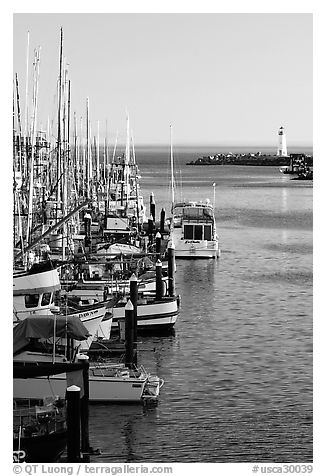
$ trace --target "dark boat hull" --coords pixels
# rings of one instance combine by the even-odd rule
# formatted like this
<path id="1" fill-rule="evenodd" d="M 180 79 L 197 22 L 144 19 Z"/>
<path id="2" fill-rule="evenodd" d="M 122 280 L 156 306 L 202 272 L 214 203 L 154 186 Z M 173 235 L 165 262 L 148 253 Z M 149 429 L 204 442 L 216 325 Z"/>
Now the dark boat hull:
<path id="1" fill-rule="evenodd" d="M 20 443 L 20 451 L 18 452 L 19 443 L 17 438 L 14 438 L 13 445 L 14 455 L 14 459 L 19 460 L 13 462 L 42 463 L 56 462 L 58 460 L 65 450 L 67 441 L 67 431 L 63 429 L 63 431 L 47 434 L 21 438 Z"/>

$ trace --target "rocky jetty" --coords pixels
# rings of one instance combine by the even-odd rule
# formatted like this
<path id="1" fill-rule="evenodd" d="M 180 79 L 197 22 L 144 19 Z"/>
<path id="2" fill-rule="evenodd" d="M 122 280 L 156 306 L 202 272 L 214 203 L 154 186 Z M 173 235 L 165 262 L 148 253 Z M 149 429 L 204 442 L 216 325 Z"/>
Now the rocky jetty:
<path id="1" fill-rule="evenodd" d="M 209 156 L 204 156 L 187 163 L 187 165 L 242 165 L 265 166 L 287 166 L 292 157 L 296 155 L 296 160 L 304 159 L 307 166 L 313 166 L 313 157 L 303 154 L 292 154 L 288 157 L 281 157 L 274 155 L 263 154 L 260 152 L 256 153 L 235 154 L 231 153 L 221 153 Z"/>

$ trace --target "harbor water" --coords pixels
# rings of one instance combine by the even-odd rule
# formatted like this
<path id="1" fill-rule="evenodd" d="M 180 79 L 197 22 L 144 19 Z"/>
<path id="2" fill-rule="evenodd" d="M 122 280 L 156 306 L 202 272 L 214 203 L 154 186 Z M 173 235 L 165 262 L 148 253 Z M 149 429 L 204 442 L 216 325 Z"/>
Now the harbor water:
<path id="1" fill-rule="evenodd" d="M 92 447 L 101 449 L 102 454 L 91 459 L 95 462 L 180 462 L 223 463 L 267 461 L 276 462 L 311 462 L 313 457 L 312 424 L 312 217 L 312 182 L 294 180 L 280 173 L 277 167 L 229 166 L 187 166 L 186 162 L 197 158 L 201 151 L 183 150 L 176 153 L 176 176 L 179 198 L 194 200 L 213 200 L 215 182 L 215 209 L 221 252 L 220 260 L 177 260 L 176 288 L 181 297 L 180 313 L 173 334 L 158 336 L 141 336 L 139 360 L 149 371 L 165 379 L 158 406 L 126 405 L 96 405 L 90 407 L 90 438 Z M 170 211 L 169 178 L 169 149 L 153 149 L 139 150 L 137 160 L 140 168 L 142 192 L 148 204 L 150 191 L 155 194 L 157 217 L 163 205 L 168 215 Z"/>

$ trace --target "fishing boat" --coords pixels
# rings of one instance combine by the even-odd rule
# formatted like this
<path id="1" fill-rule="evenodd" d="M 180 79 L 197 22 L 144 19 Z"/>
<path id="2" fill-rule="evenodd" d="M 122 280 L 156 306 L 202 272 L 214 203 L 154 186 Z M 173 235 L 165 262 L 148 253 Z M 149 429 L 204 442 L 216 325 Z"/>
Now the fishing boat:
<path id="1" fill-rule="evenodd" d="M 213 207 L 208 199 L 205 203 L 201 202 L 180 202 L 174 204 L 172 210 L 171 229 L 170 236 L 174 243 L 175 247 L 175 254 L 176 258 L 218 258 L 220 253 Z"/>
<path id="2" fill-rule="evenodd" d="M 170 240 L 174 243 L 175 249 L 175 258 L 194 258 L 199 259 L 218 258 L 220 254 L 218 238 L 214 213 L 215 203 L 215 183 L 213 184 L 214 190 L 214 204 L 212 205 L 208 198 L 205 202 L 189 201 L 185 201 L 175 202 L 175 195 L 174 170 L 172 139 L 172 128 L 171 131 L 171 145 L 170 152 L 172 204 L 171 209 L 172 216 L 170 220 Z"/>
<path id="3" fill-rule="evenodd" d="M 88 338 L 80 343 L 80 349 L 85 351 L 89 349 L 94 339 L 98 338 L 99 336 L 110 340 L 112 323 L 112 307 L 118 302 L 119 298 L 115 296 L 108 300 L 100 302 L 94 302 L 93 300 L 85 299 L 67 299 L 66 304 L 62 312 L 61 316 L 77 317 L 85 326 L 90 334 Z"/>
<path id="4" fill-rule="evenodd" d="M 55 293 L 61 290 L 60 280 L 58 270 L 52 267 L 51 262 L 32 267 L 31 270 L 14 273 L 13 287 L 13 303 L 14 307 L 13 318 L 14 325 L 32 315 L 47 316 L 59 315 L 79 318 L 88 330 L 90 335 L 86 340 L 80 343 L 82 349 L 89 349 L 93 340 L 99 333 L 101 337 L 110 338 L 112 319 L 112 308 L 119 301 L 119 296 L 115 295 L 108 299 L 100 299 L 96 300 L 82 296 L 78 298 L 70 298 L 69 301 L 63 297 L 55 299 Z"/>
<path id="5" fill-rule="evenodd" d="M 57 310 L 55 303 L 55 293 L 61 289 L 59 274 L 57 269 L 50 262 L 32 266 L 30 270 L 18 270 L 13 273 L 13 297 L 14 319 L 20 320 L 32 314 L 37 314 L 41 313 L 42 315 L 51 314 L 53 310 Z"/>
<path id="6" fill-rule="evenodd" d="M 137 328 L 142 331 L 158 331 L 171 329 L 176 323 L 179 311 L 180 301 L 180 297 L 175 294 L 174 287 L 174 274 L 172 277 L 172 271 L 175 267 L 174 257 L 167 270 L 163 272 L 163 264 L 160 262 L 156 262 L 155 271 L 151 270 L 137 277 L 133 274 L 133 280 L 137 281 L 137 292 L 138 296 L 137 305 Z M 112 330 L 118 330 L 120 322 L 124 320 L 125 307 L 130 293 L 130 279 L 115 280 L 109 279 L 103 275 L 100 266 L 89 266 L 89 270 L 95 273 L 94 278 L 84 279 L 80 282 L 66 286 L 67 296 L 92 299 L 96 302 L 104 297 L 114 296 L 117 292 L 121 299 L 112 307 Z M 101 331 L 105 334 L 105 323 L 101 323 Z M 169 286 L 173 282 L 173 291 Z M 105 339 L 105 335 L 97 334 Z M 159 282 L 159 289 L 156 289 Z M 168 275 L 163 277 L 163 273 Z"/>
<path id="7" fill-rule="evenodd" d="M 155 272 L 146 274 L 145 279 L 139 279 L 138 286 L 137 319 L 137 328 L 141 331 L 150 331 L 171 329 L 176 323 L 179 312 L 180 300 L 180 296 L 169 295 L 168 282 L 168 276 L 162 277 L 161 282 L 162 295 L 156 296 L 156 279 Z M 79 283 L 66 293 L 68 298 L 83 299 L 87 298 L 91 299 L 95 302 L 102 298 L 103 294 L 113 296 L 118 292 L 119 299 L 117 298 L 114 306 L 110 309 L 112 313 L 112 331 L 118 330 L 120 322 L 124 320 L 125 305 L 126 305 L 130 291 L 130 280 L 118 281 L 114 284 L 104 280 L 96 280 L 93 282 L 90 280 Z M 98 337 L 106 338 L 106 322 L 102 322 L 97 333 Z"/>
<path id="8" fill-rule="evenodd" d="M 178 318 L 180 301 L 179 296 L 164 296 L 160 299 L 155 299 L 155 293 L 148 292 L 143 294 L 139 292 L 139 297 L 137 307 L 137 325 L 139 330 L 163 330 L 171 329 L 175 324 Z M 112 314 L 112 322 L 105 320 L 102 321 L 97 331 L 97 337 L 108 339 L 111 331 L 118 330 L 120 321 L 124 319 L 124 310 L 127 300 L 126 296 L 120 299 L 110 310 Z M 86 295 L 96 300 L 96 295 L 100 292 L 95 289 L 74 289 L 68 296 L 80 297 L 81 300 Z M 110 329 L 106 328 L 109 324 Z M 128 289 L 129 292 L 129 284 Z"/>
<path id="9" fill-rule="evenodd" d="M 145 295 L 147 296 L 140 296 L 137 305 L 137 329 L 140 331 L 161 331 L 172 329 L 177 321 L 179 310 L 180 300 L 179 296 L 172 297 L 164 296 L 160 299 L 156 299 L 155 296 Z M 112 331 L 117 330 L 120 322 L 124 320 L 124 308 L 126 304 L 127 298 L 123 298 L 112 310 L 113 315 L 112 326 Z"/>

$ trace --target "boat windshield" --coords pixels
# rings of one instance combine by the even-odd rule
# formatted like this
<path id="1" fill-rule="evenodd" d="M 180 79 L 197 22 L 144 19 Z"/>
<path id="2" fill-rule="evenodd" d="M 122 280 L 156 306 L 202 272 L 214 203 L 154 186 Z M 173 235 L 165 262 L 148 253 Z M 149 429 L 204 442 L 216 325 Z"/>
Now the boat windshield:
<path id="1" fill-rule="evenodd" d="M 175 216 L 181 216 L 186 220 L 207 220 L 207 218 L 213 218 L 213 211 L 211 208 L 198 206 L 189 206 L 184 207 L 176 207 L 174 212 Z"/>

